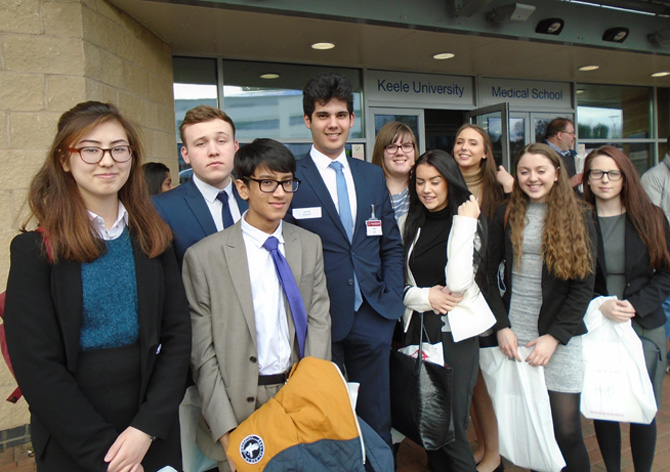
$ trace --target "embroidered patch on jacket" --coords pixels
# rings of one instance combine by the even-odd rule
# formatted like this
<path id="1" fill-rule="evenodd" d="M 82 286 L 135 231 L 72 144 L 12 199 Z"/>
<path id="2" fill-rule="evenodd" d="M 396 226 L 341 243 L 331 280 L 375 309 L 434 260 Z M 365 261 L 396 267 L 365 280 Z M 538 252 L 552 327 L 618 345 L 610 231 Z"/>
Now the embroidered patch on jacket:
<path id="1" fill-rule="evenodd" d="M 256 435 L 249 435 L 242 440 L 240 446 L 240 453 L 245 462 L 252 464 L 256 464 L 262 459 L 264 452 L 264 444 L 262 439 Z"/>

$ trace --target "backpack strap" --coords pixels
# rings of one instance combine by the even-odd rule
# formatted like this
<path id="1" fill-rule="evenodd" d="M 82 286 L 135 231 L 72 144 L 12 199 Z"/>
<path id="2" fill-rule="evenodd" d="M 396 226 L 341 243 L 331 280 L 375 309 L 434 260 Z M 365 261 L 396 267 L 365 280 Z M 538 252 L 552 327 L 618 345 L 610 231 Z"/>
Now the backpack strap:
<path id="1" fill-rule="evenodd" d="M 15 377 L 6 341 L 4 322 L 0 327 L 0 350 L 5 361 L 12 375 Z M 42 237 L 49 263 L 52 264 L 53 260 L 52 251 L 47 230 L 42 227 L 38 227 L 36 230 Z M 22 396 L 21 388 L 18 385 L 6 400 L 7 402 L 16 403 Z M 6 297 L 6 291 L 1 293 L 0 294 L 0 319 L 4 319 L 4 312 Z"/>
<path id="2" fill-rule="evenodd" d="M 48 231 L 43 227 L 39 226 L 36 230 L 42 237 L 45 248 L 49 263 L 53 265 L 53 256 Z"/>

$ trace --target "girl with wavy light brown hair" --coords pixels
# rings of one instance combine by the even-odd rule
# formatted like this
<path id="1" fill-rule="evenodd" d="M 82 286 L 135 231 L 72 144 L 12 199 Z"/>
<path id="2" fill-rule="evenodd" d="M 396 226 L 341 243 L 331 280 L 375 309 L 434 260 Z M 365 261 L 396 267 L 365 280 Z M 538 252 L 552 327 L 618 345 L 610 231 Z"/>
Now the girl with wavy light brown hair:
<path id="1" fill-rule="evenodd" d="M 594 205 L 598 238 L 598 253 L 595 288 L 595 296 L 609 296 L 616 295 L 617 299 L 605 301 L 599 311 L 608 319 L 616 323 L 631 323 L 646 350 L 655 354 L 665 349 L 665 315 L 662 305 L 670 293 L 670 270 L 669 231 L 667 221 L 661 209 L 652 204 L 642 186 L 636 170 L 629 158 L 621 151 L 611 146 L 605 146 L 590 152 L 585 161 L 583 178 L 584 198 Z M 653 464 L 657 433 L 655 419 L 649 424 L 630 424 L 629 436 L 635 472 L 650 471 Z M 621 438 L 620 423 L 613 421 L 593 420 L 599 446 L 608 472 L 621 471 Z M 657 405 L 661 405 L 664 365 L 656 355 L 645 356 L 647 368 L 654 389 Z"/>
<path id="2" fill-rule="evenodd" d="M 63 114 L 58 123 L 58 131 L 45 161 L 30 185 L 28 198 L 31 214 L 27 224 L 34 222 L 45 234 L 25 230 L 12 241 L 5 311 L 6 338 L 16 377 L 30 407 L 32 436 L 37 471 L 106 472 L 136 472 L 156 470 L 169 465 L 181 471 L 178 416 L 178 406 L 184 393 L 190 350 L 190 321 L 180 273 L 171 245 L 172 235 L 150 203 L 141 168 L 142 148 L 135 125 L 123 117 L 112 104 L 85 101 Z"/>
<path id="3" fill-rule="evenodd" d="M 502 353 L 513 360 L 544 367 L 545 382 L 549 395 L 555 436 L 567 465 L 564 470 L 570 472 L 589 470 L 589 459 L 581 431 L 580 400 L 584 371 L 580 336 L 586 332 L 583 317 L 591 299 L 595 276 L 595 229 L 587 205 L 577 200 L 559 156 L 548 145 L 535 143 L 524 147 L 515 160 L 516 178 L 509 203 L 498 208 L 490 226 L 487 259 L 487 275 L 489 286 L 487 300 L 497 319 L 495 330 Z M 504 295 L 497 288 L 498 268 L 503 259 L 506 263 L 503 277 Z M 532 349 L 527 358 L 521 359 L 517 346 L 525 346 Z"/>

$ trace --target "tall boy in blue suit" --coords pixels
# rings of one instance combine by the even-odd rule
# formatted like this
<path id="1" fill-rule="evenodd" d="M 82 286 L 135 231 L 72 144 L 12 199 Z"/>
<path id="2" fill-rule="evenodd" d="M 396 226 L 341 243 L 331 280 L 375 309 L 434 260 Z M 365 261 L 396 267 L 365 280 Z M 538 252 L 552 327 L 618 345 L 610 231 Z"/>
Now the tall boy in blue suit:
<path id="1" fill-rule="evenodd" d="M 186 183 L 170 191 L 154 196 L 153 201 L 158 212 L 171 228 L 174 234 L 175 247 L 178 260 L 181 265 L 185 251 L 192 245 L 209 235 L 233 225 L 248 207 L 247 203 L 239 197 L 231 177 L 235 153 L 240 146 L 235 138 L 235 127 L 231 118 L 224 112 L 211 106 L 201 105 L 188 111 L 180 127 L 180 133 L 183 145 L 181 152 L 184 161 L 190 164 L 193 170 L 193 178 Z"/>
<path id="2" fill-rule="evenodd" d="M 326 278 L 331 304 L 333 360 L 345 371 L 350 381 L 360 382 L 357 412 L 390 446 L 390 434 L 389 353 L 395 321 L 402 315 L 403 263 L 403 249 L 381 168 L 357 159 L 347 158 L 344 151 L 349 132 L 354 123 L 353 102 L 353 86 L 349 80 L 338 74 L 325 74 L 310 80 L 303 90 L 304 123 L 312 132 L 313 144 L 310 153 L 298 162 L 296 175 L 302 182 L 300 189 L 294 196 L 287 220 L 318 234 L 322 239 Z"/>

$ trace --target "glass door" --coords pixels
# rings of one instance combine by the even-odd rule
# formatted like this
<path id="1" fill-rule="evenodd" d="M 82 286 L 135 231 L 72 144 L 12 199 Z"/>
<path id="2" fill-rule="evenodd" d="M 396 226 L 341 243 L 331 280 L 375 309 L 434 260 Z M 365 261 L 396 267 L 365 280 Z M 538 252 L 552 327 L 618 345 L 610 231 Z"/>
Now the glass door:
<path id="1" fill-rule="evenodd" d="M 509 108 L 506 102 L 486 107 L 473 110 L 466 113 L 466 119 L 471 123 L 480 125 L 487 130 L 492 141 L 494 156 L 497 164 L 502 164 L 509 172 L 510 168 L 510 147 L 509 116 Z"/>

